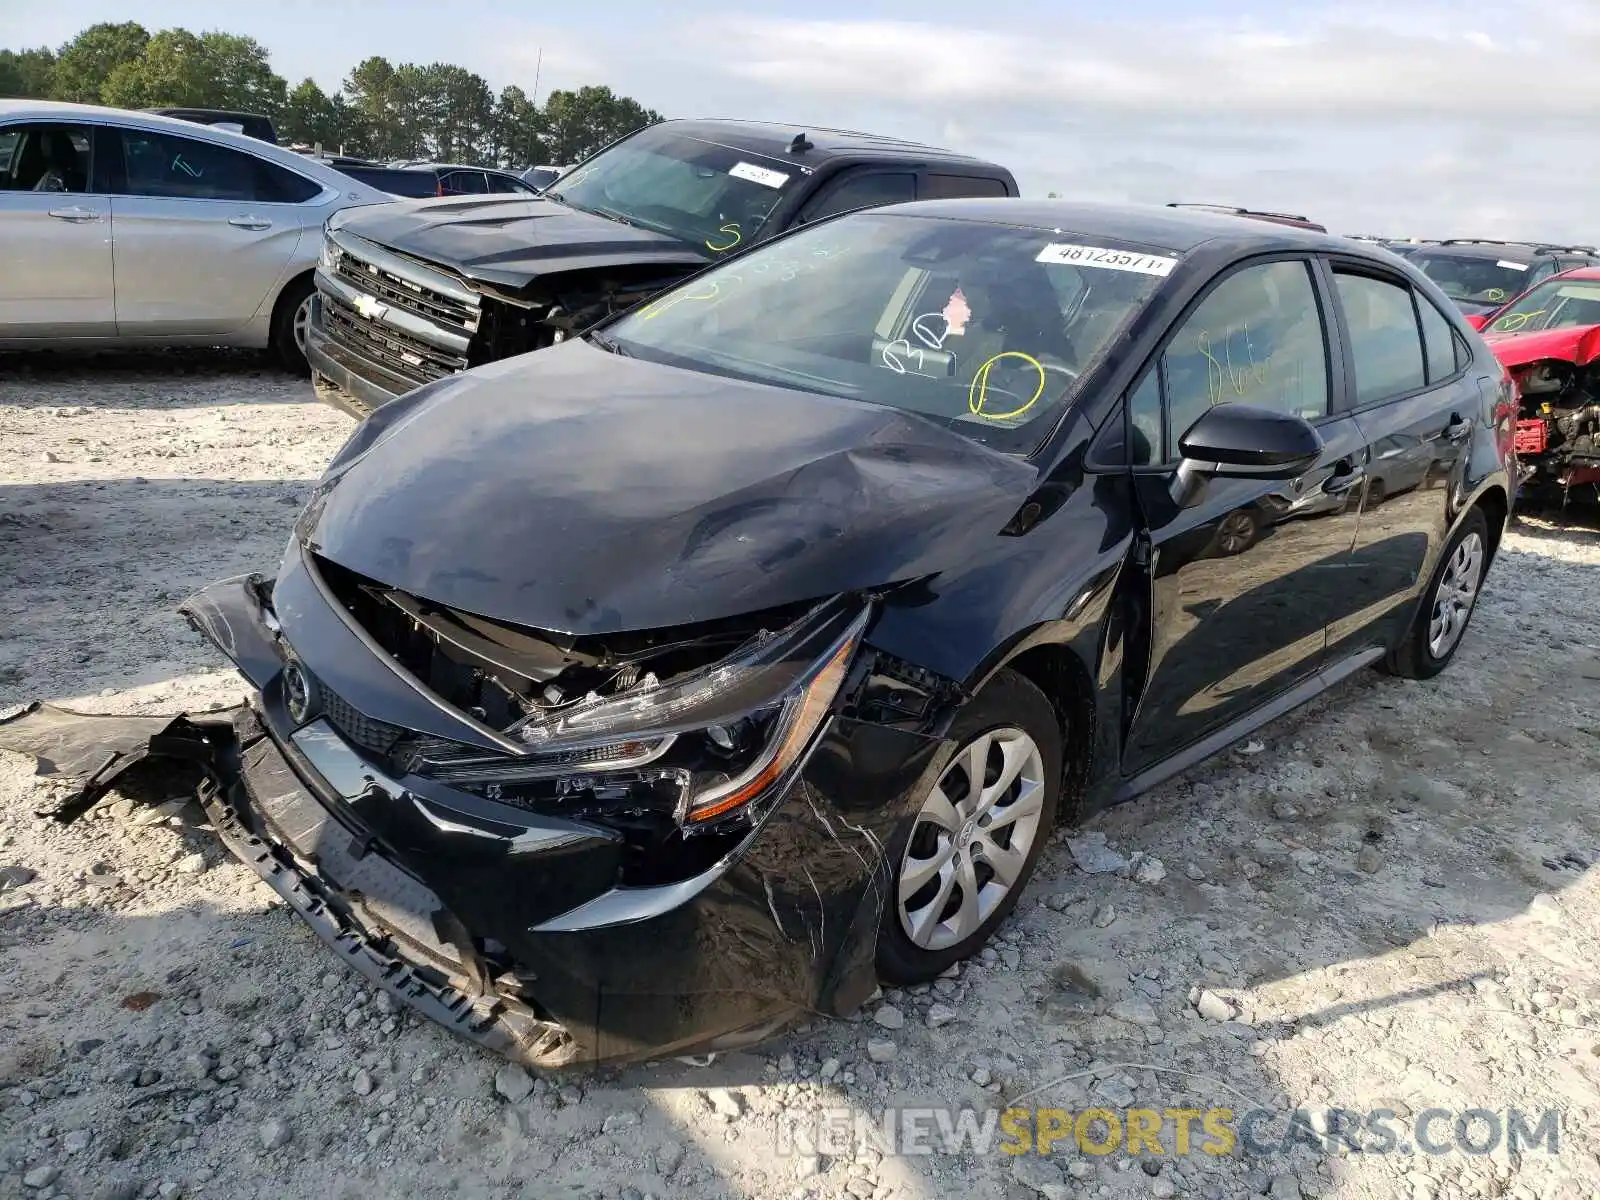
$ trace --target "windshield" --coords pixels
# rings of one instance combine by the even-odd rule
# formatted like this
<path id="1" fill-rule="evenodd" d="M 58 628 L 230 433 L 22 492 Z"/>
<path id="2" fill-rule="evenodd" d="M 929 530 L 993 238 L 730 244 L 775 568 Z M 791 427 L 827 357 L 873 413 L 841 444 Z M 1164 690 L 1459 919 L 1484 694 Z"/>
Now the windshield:
<path id="1" fill-rule="evenodd" d="M 1434 281 L 1449 298 L 1476 303 L 1492 304 L 1503 302 L 1523 289 L 1529 264 L 1515 258 L 1497 259 L 1439 254 L 1414 253 L 1409 259 Z"/>
<path id="2" fill-rule="evenodd" d="M 1509 333 L 1530 332 L 1567 327 L 1600 325 L 1600 281 L 1566 280 L 1555 278 L 1535 287 L 1508 307 L 1483 331 L 1487 333 Z"/>
<path id="3" fill-rule="evenodd" d="M 696 277 L 606 327 L 595 340 L 621 353 L 742 379 L 908 410 L 1007 452 L 1025 452 L 1039 443 L 1076 392 L 1079 379 L 1177 264 L 1174 257 L 1120 249 L 1095 236 L 906 215 L 858 212 L 804 229 Z"/>
<path id="4" fill-rule="evenodd" d="M 656 125 L 600 153 L 562 177 L 543 195 L 575 207 L 677 237 L 716 256 L 752 242 L 783 194 L 801 178 L 794 164 L 671 133 Z"/>

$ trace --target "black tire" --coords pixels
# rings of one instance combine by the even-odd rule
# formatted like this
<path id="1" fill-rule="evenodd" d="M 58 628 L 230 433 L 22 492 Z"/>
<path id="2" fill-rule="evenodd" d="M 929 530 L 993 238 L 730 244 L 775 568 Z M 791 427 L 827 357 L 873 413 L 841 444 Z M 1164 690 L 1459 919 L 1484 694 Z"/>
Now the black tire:
<path id="1" fill-rule="evenodd" d="M 1482 509 L 1474 507 L 1465 516 L 1447 543 L 1416 612 L 1414 620 L 1404 640 L 1382 660 L 1381 667 L 1387 673 L 1409 679 L 1429 679 L 1439 674 L 1452 660 L 1460 646 L 1476 607 L 1476 601 L 1489 565 L 1489 537 L 1488 524 Z M 1440 602 L 1441 586 L 1460 548 L 1471 537 L 1477 538 L 1482 557 L 1474 592 L 1454 640 L 1437 655 L 1430 646 L 1430 629 Z"/>
<path id="2" fill-rule="evenodd" d="M 269 350 L 274 361 L 283 369 L 291 374 L 304 377 L 310 374 L 309 364 L 295 336 L 295 318 L 297 312 L 314 290 L 312 276 L 305 275 L 292 280 L 281 293 L 275 306 L 271 326 Z"/>
<path id="3" fill-rule="evenodd" d="M 1062 788 L 1063 734 L 1056 711 L 1040 689 L 1020 673 L 1002 669 L 956 716 L 949 735 L 958 747 L 940 782 L 959 769 L 962 751 L 983 734 L 1007 729 L 1018 730 L 1031 738 L 1042 762 L 1042 807 L 1034 834 L 1012 886 L 969 936 L 934 950 L 916 944 L 901 923 L 900 879 L 913 836 L 925 836 L 926 827 L 914 815 L 890 846 L 891 876 L 877 943 L 878 976 L 888 985 L 903 986 L 932 980 L 947 968 L 977 952 L 1019 901 L 1053 828 Z"/>

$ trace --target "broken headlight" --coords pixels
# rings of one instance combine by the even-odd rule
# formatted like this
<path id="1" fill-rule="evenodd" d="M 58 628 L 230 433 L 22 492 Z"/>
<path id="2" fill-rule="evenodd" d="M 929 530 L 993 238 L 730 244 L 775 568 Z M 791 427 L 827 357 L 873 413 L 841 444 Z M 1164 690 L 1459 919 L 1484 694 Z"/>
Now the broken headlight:
<path id="1" fill-rule="evenodd" d="M 560 792 L 591 790 L 598 794 L 627 778 L 640 780 L 638 769 L 650 763 L 650 778 L 671 783 L 674 819 L 683 827 L 696 826 L 738 810 L 785 778 L 803 755 L 838 695 L 871 614 L 866 603 L 841 599 L 827 601 L 782 630 L 757 635 L 729 656 L 707 667 L 660 682 L 649 674 L 624 693 L 603 697 L 594 693 L 561 707 L 535 708 L 506 731 L 531 748 L 528 757 L 430 764 L 429 774 L 440 781 L 490 785 L 496 795 L 506 786 L 540 779 L 557 781 Z"/>

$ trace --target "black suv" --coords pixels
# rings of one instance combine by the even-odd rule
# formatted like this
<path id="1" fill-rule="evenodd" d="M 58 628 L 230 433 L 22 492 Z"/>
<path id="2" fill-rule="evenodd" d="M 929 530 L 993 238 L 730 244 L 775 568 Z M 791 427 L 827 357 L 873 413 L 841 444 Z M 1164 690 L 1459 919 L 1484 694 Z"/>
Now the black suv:
<path id="1" fill-rule="evenodd" d="M 1497 240 L 1460 238 L 1419 244 L 1407 256 L 1466 314 L 1488 313 L 1550 275 L 1577 267 L 1600 264 L 1600 253 L 1592 246 L 1574 246 L 1534 242 L 1510 242 Z"/>
<path id="2" fill-rule="evenodd" d="M 633 306 L 714 261 L 742 252 L 786 230 L 845 211 L 919 199 L 1017 196 L 1016 180 L 1003 166 L 926 145 L 871 134 L 732 120 L 670 120 L 635 131 L 562 175 L 539 197 L 463 197 L 451 203 L 381 205 L 372 215 L 336 214 L 328 223 L 308 336 L 308 353 L 318 397 L 361 417 L 408 390 L 474 366 L 554 344 L 606 316 Z"/>

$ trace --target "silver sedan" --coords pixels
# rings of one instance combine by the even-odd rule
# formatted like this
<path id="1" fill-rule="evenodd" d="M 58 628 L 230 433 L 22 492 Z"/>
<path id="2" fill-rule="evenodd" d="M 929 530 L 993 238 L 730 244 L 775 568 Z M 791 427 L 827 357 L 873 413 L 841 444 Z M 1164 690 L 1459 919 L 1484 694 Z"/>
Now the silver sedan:
<path id="1" fill-rule="evenodd" d="M 341 208 L 394 201 L 393 197 L 290 150 L 216 128 L 154 115 L 87 105 L 0 99 L 0 239 L 6 263 L 0 273 L 0 349 L 57 346 L 216 345 L 268 347 L 286 368 L 304 372 L 304 331 L 325 218 Z"/>

